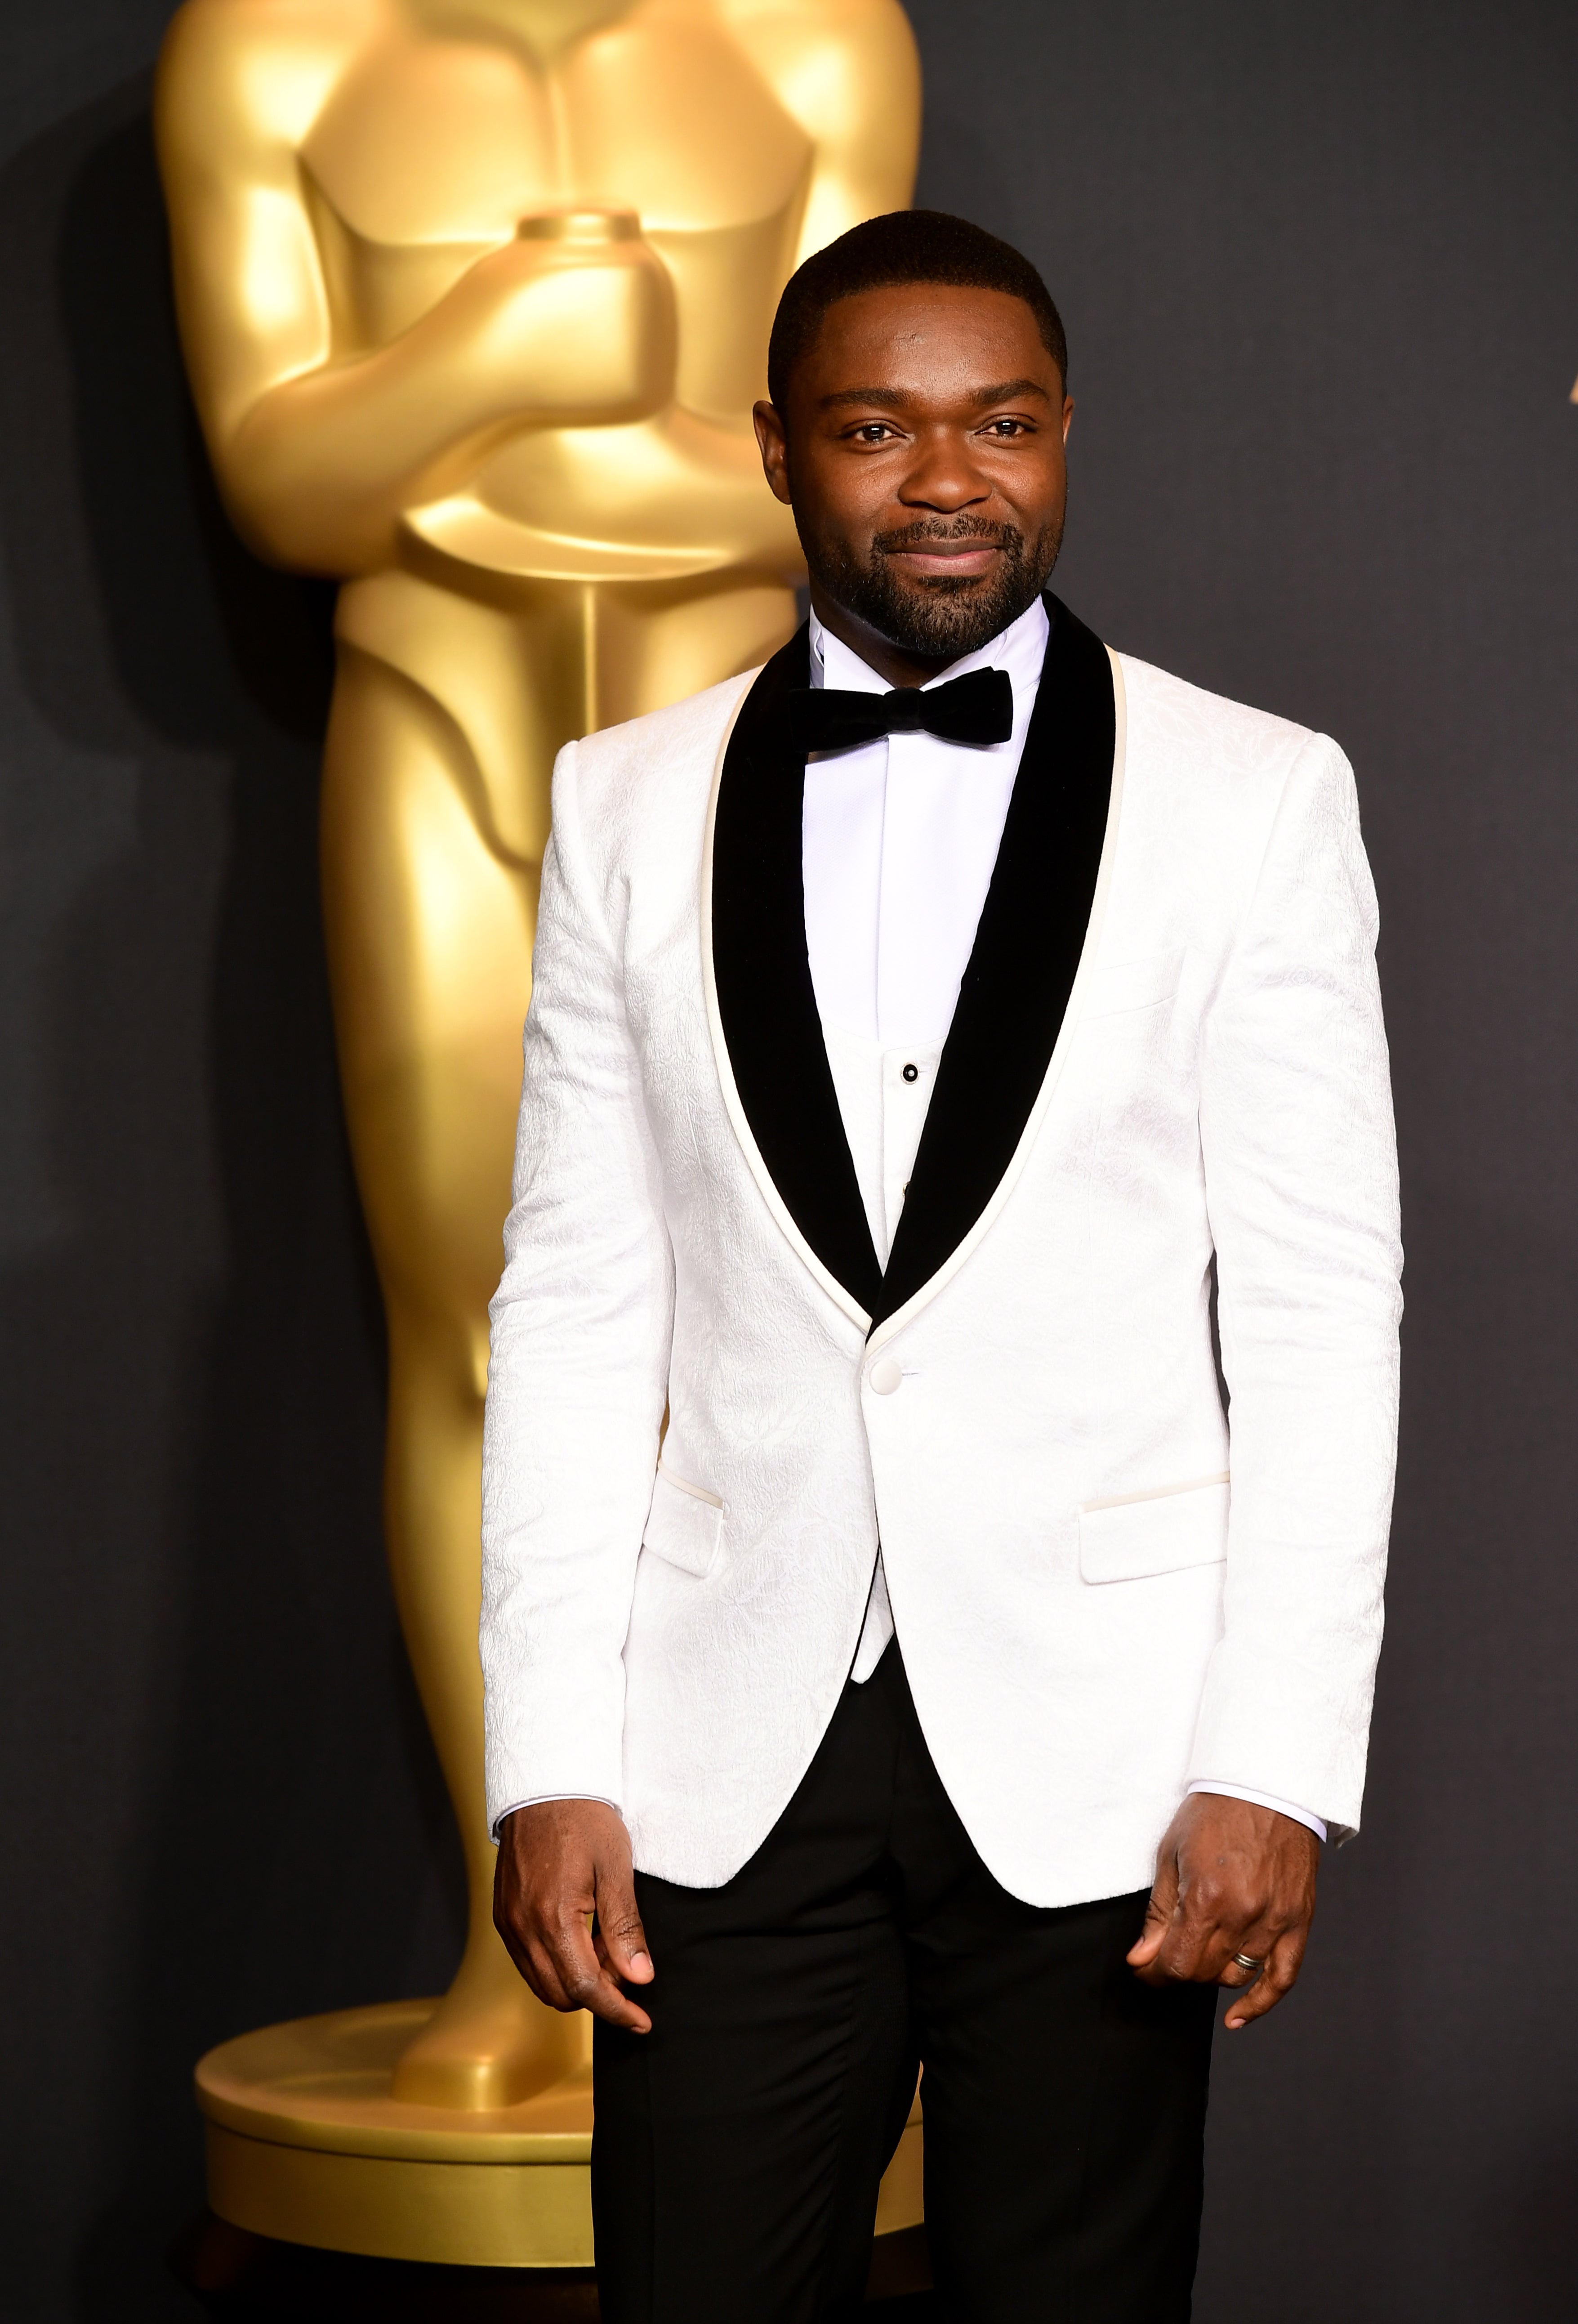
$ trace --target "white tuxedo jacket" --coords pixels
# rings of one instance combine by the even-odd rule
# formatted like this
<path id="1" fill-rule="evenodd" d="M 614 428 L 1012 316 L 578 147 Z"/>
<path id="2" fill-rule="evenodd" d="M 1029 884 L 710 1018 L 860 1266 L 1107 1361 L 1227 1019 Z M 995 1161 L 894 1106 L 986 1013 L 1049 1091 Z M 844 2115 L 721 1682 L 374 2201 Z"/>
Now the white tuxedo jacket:
<path id="1" fill-rule="evenodd" d="M 565 748 L 555 770 L 505 1271 L 494 1305 L 484 1459 L 482 1626 L 490 1816 L 538 1795 L 591 1794 L 620 1803 L 639 1868 L 691 1886 L 725 1882 L 764 1840 L 807 1769 L 849 1672 L 879 1546 L 917 1713 L 945 1787 L 994 1876 L 1029 1903 L 1051 1906 L 1138 1889 L 1188 1782 L 1228 1782 L 1305 1803 L 1340 1831 L 1359 1821 L 1394 1463 L 1400 1256 L 1387 1057 L 1373 956 L 1377 916 L 1349 766 L 1332 741 L 1206 694 L 1104 647 L 1052 599 L 1048 658 L 995 872 L 885 1275 L 877 1268 L 825 1057 L 806 959 L 801 879 L 803 777 L 787 698 L 807 678 L 804 632 L 759 672 Z M 1213 1258 L 1228 1415 L 1212 1354 Z"/>

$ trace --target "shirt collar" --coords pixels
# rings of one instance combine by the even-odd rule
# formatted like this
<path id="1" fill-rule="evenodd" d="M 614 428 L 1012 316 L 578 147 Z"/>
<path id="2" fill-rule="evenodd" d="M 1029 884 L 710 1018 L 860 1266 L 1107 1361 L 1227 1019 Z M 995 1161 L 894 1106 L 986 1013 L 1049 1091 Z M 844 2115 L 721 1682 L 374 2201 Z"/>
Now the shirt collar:
<path id="1" fill-rule="evenodd" d="M 953 663 L 926 685 L 935 687 L 978 669 L 995 668 L 1006 670 L 1014 688 L 1015 740 L 1021 740 L 1032 709 L 1045 656 L 1050 624 L 1040 595 L 1021 615 L 985 646 Z M 890 690 L 888 684 L 846 645 L 824 628 L 812 610 L 810 615 L 810 679 L 813 688 L 827 687 L 849 691 L 880 693 Z"/>

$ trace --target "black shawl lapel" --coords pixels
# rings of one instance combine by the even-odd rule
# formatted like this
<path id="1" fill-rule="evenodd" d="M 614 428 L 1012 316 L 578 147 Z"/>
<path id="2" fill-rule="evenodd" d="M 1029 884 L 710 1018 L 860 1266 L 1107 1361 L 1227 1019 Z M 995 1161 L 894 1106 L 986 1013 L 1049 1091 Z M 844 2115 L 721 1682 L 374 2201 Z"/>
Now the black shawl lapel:
<path id="1" fill-rule="evenodd" d="M 1042 675 L 988 893 L 940 1064 L 885 1277 L 875 1301 L 861 1298 L 876 1324 L 900 1309 L 941 1268 L 980 1216 L 1010 1164 L 1048 1070 L 1085 942 L 1105 841 L 1116 739 L 1112 667 L 1102 642 L 1050 595 L 1045 601 L 1051 624 Z M 803 918 L 798 945 L 803 965 L 805 953 Z"/>
<path id="2" fill-rule="evenodd" d="M 863 1309 L 871 1314 L 882 1292 L 882 1280 L 829 1065 L 808 961 L 803 877 L 803 751 L 797 752 L 787 696 L 809 682 L 809 632 L 807 624 L 761 670 L 739 713 L 722 767 L 713 829 L 711 907 L 712 968 L 722 1033 L 739 1099 L 764 1164 L 812 1251 Z"/>

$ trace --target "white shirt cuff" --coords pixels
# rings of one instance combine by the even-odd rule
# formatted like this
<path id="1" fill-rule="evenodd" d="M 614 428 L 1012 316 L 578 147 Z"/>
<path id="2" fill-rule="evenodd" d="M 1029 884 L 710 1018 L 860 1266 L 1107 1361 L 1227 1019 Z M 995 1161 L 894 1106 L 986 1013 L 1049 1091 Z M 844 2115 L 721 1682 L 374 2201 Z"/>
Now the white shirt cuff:
<path id="1" fill-rule="evenodd" d="M 1286 1815 L 1313 1831 L 1324 1844 L 1328 1837 L 1326 1823 L 1312 1812 L 1286 1800 L 1234 1784 L 1201 1779 L 1189 1784 L 1189 1794 L 1205 1793 L 1239 1799 Z"/>
<path id="2" fill-rule="evenodd" d="M 592 1799 L 609 1807 L 622 1819 L 622 1812 L 618 1803 L 601 1795 L 576 1794 L 555 1794 L 533 1796 L 515 1802 L 501 1812 L 494 1822 L 491 1836 L 496 1844 L 498 1840 L 500 1829 L 506 1819 L 520 1809 L 558 1799 Z"/>

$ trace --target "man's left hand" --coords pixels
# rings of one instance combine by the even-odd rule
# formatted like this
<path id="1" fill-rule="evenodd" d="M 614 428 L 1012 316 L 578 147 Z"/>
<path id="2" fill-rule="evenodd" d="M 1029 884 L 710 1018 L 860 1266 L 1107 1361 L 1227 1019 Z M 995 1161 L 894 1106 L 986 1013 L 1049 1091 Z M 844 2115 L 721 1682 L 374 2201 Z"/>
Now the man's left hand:
<path id="1" fill-rule="evenodd" d="M 1233 2031 L 1264 2015 L 1290 1991 L 1299 1973 L 1315 1908 L 1319 1843 L 1312 1831 L 1290 1817 L 1236 1798 L 1203 1792 L 1187 1795 L 1161 1843 L 1143 1932 L 1126 1959 L 1144 1982 L 1161 1987 L 1173 1979 L 1216 1983 L 1243 1992 L 1229 2007 L 1225 2026 Z M 1245 1969 L 1234 1957 L 1240 1953 L 1263 1964 L 1258 1970 Z"/>

